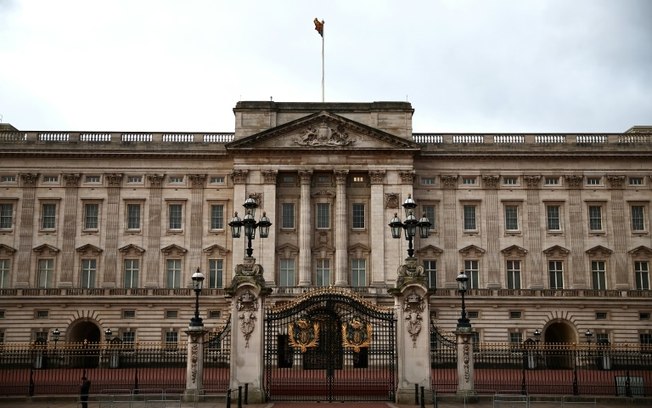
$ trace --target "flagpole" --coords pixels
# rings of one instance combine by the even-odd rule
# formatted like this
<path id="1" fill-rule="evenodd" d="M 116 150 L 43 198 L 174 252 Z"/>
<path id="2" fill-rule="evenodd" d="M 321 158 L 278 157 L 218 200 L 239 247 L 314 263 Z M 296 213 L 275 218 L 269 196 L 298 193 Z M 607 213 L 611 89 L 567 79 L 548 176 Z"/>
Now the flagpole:
<path id="1" fill-rule="evenodd" d="M 322 87 L 322 103 L 325 102 L 325 79 L 324 60 L 324 37 L 323 33 L 321 37 L 322 41 L 322 68 L 322 79 L 321 83 Z M 323 25 L 323 20 L 322 23 Z"/>

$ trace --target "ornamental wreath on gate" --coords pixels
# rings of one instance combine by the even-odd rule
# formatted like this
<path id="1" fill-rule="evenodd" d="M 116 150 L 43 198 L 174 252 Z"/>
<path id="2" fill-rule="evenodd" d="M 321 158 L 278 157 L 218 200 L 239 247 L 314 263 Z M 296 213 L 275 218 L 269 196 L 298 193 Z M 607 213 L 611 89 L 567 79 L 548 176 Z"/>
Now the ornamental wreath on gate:
<path id="1" fill-rule="evenodd" d="M 294 322 L 288 324 L 289 342 L 292 347 L 300 348 L 302 353 L 305 353 L 308 348 L 317 347 L 319 342 L 320 327 L 319 322 L 311 322 L 305 318 L 301 318 Z"/>
<path id="2" fill-rule="evenodd" d="M 361 348 L 369 347 L 371 343 L 372 333 L 372 326 L 368 323 L 364 323 L 357 318 L 353 318 L 348 322 L 342 323 L 342 337 L 343 347 L 353 348 L 354 352 L 359 353 Z"/>

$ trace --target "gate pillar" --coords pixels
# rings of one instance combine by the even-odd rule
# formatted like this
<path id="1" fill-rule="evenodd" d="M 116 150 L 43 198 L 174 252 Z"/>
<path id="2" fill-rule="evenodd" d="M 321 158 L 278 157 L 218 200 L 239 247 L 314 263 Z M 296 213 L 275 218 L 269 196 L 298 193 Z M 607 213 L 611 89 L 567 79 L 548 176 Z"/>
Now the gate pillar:
<path id="1" fill-rule="evenodd" d="M 413 404 L 415 400 L 415 385 L 429 389 L 431 385 L 430 377 L 431 373 L 430 362 L 429 321 L 430 317 L 427 286 L 423 267 L 417 264 L 416 258 L 408 257 L 405 264 L 399 267 L 396 287 L 389 290 L 395 297 L 395 306 L 397 313 L 397 329 L 398 383 L 396 395 L 396 402 L 400 404 Z"/>
<path id="2" fill-rule="evenodd" d="M 474 367 L 473 344 L 473 334 L 471 331 L 471 327 L 459 327 L 456 331 L 457 345 L 457 368 L 458 384 L 457 395 L 466 399 L 476 396 L 474 385 Z"/>
<path id="3" fill-rule="evenodd" d="M 238 264 L 235 269 L 235 275 L 227 292 L 232 297 L 231 314 L 232 328 L 231 343 L 230 386 L 231 390 L 247 384 L 248 395 L 246 400 L 250 403 L 261 403 L 265 400 L 263 386 L 264 332 L 263 328 L 264 318 L 264 298 L 272 291 L 264 285 L 263 267 L 255 262 L 255 257 L 245 257 L 243 264 Z"/>
<path id="4" fill-rule="evenodd" d="M 186 383 L 186 388 L 184 392 L 184 401 L 199 401 L 200 397 L 203 393 L 203 373 L 204 351 L 204 337 L 207 331 L 203 326 L 189 326 L 188 330 L 185 331 L 188 336 L 187 350 Z"/>

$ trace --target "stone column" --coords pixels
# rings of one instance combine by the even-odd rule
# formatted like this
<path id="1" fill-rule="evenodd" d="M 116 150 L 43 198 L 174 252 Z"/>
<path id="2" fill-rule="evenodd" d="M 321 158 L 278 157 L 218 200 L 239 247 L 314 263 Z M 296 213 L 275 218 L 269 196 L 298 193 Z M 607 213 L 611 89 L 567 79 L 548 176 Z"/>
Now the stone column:
<path id="1" fill-rule="evenodd" d="M 444 283 L 445 287 L 449 287 L 457 288 L 456 278 L 458 269 L 457 264 L 458 251 L 457 244 L 457 239 L 459 227 L 459 220 L 457 214 L 457 201 L 456 192 L 458 175 L 442 175 L 440 178 L 443 189 L 446 190 L 443 195 L 443 215 L 442 220 L 447 220 L 441 223 L 444 252 L 444 269 L 445 275 Z"/>
<path id="2" fill-rule="evenodd" d="M 207 176 L 204 174 L 192 174 L 188 176 L 191 183 L 190 218 L 190 224 L 189 228 L 190 242 L 188 264 L 185 269 L 189 271 L 193 271 L 198 267 L 202 268 L 202 243 L 203 233 L 205 226 L 203 223 L 204 193 L 204 187 Z"/>
<path id="3" fill-rule="evenodd" d="M 17 265 L 19 270 L 24 272 L 16 274 L 15 288 L 26 288 L 36 284 L 35 272 L 31 265 L 33 240 L 35 235 L 34 220 L 34 214 L 36 190 L 36 184 L 38 177 L 38 173 L 20 173 L 22 195 L 21 206 L 21 213 L 19 235 L 19 245 Z"/>
<path id="4" fill-rule="evenodd" d="M 263 386 L 264 358 L 264 298 L 272 291 L 265 286 L 262 266 L 255 263 L 255 258 L 244 258 L 244 263 L 236 266 L 236 273 L 231 285 L 227 291 L 231 298 L 231 320 L 232 324 L 231 343 L 230 388 L 235 389 L 248 383 L 248 402 L 256 404 L 264 402 L 265 398 Z"/>
<path id="5" fill-rule="evenodd" d="M 65 196 L 63 204 L 64 215 L 63 220 L 59 225 L 63 230 L 63 238 L 61 256 L 61 268 L 57 286 L 68 288 L 75 286 L 79 286 L 79 282 L 75 285 L 73 282 L 74 271 L 75 249 L 74 247 L 77 228 L 77 209 L 79 208 L 78 197 L 78 190 L 81 174 L 63 174 L 63 178 L 65 186 Z"/>
<path id="6" fill-rule="evenodd" d="M 310 196 L 312 171 L 303 170 L 299 172 L 301 185 L 300 210 L 299 241 L 299 286 L 311 286 L 311 260 L 312 232 L 313 234 L 311 211 L 311 194 Z"/>
<path id="7" fill-rule="evenodd" d="M 164 176 L 159 174 L 151 174 L 147 176 L 150 184 L 149 193 L 149 216 L 146 227 L 147 231 L 146 274 L 145 287 L 155 288 L 159 287 L 161 280 L 159 270 L 161 228 L 162 218 L 162 185 Z"/>
<path id="8" fill-rule="evenodd" d="M 527 228 L 524 228 L 525 246 L 529 251 L 526 259 L 527 285 L 530 289 L 544 289 L 544 283 L 543 278 L 545 270 L 542 264 L 542 237 L 539 184 L 540 185 L 541 176 L 535 175 L 530 176 L 524 176 L 524 180 L 527 186 L 527 198 L 526 205 L 528 217 Z M 526 288 L 525 281 L 523 287 Z"/>
<path id="9" fill-rule="evenodd" d="M 103 287 L 115 288 L 118 278 L 118 233 L 120 226 L 119 210 L 120 204 L 120 190 L 123 174 L 116 173 L 104 175 L 108 183 L 107 194 L 106 219 L 106 227 L 104 258 L 104 272 Z"/>
<path id="10" fill-rule="evenodd" d="M 187 349 L 187 364 L 186 387 L 183 397 L 184 401 L 191 402 L 197 402 L 204 393 L 203 384 L 204 341 L 205 335 L 207 331 L 204 326 L 191 326 L 185 331 L 188 336 Z"/>
<path id="11" fill-rule="evenodd" d="M 430 358 L 425 356 L 430 356 L 429 319 L 429 305 L 426 279 L 423 267 L 417 263 L 416 258 L 407 258 L 405 264 L 400 267 L 396 287 L 389 290 L 395 297 L 395 308 L 397 312 L 397 321 L 398 385 L 396 393 L 396 402 L 400 404 L 413 404 L 414 399 L 415 385 L 429 389 L 431 385 L 431 377 Z"/>
<path id="12" fill-rule="evenodd" d="M 383 287 L 385 284 L 385 238 L 386 234 L 391 236 L 385 217 L 384 206 L 384 187 L 385 171 L 369 171 L 369 175 L 371 181 L 369 226 L 372 254 L 370 261 L 371 279 L 371 286 Z"/>
<path id="13" fill-rule="evenodd" d="M 487 269 L 488 273 L 487 280 L 487 288 L 501 288 L 501 281 L 500 248 L 499 249 L 501 227 L 499 214 L 502 210 L 499 203 L 497 189 L 499 181 L 499 177 L 495 175 L 483 175 L 482 178 L 486 193 L 485 197 L 487 240 Z"/>
<path id="14" fill-rule="evenodd" d="M 337 170 L 334 172 L 336 181 L 335 226 L 335 246 L 336 250 L 335 259 L 335 286 L 348 286 L 348 236 L 346 182 L 348 174 L 348 170 Z"/>
<path id="15" fill-rule="evenodd" d="M 270 228 L 269 233 L 269 237 L 265 239 L 265 245 L 261 247 L 260 258 L 263 259 L 262 263 L 266 273 L 265 279 L 268 284 L 275 285 L 276 279 L 276 266 L 277 262 L 276 257 L 276 213 L 277 204 L 276 193 L 277 170 L 263 170 L 262 173 L 264 183 L 263 190 L 263 198 L 265 196 L 264 211 L 273 224 Z"/>
<path id="16" fill-rule="evenodd" d="M 627 265 L 627 220 L 623 188 L 625 181 L 625 176 L 615 175 L 608 175 L 607 179 L 611 189 L 611 213 L 613 229 L 613 243 L 614 247 L 613 258 L 613 269 L 615 272 L 615 285 L 614 289 L 621 290 L 626 290 L 630 288 L 629 281 L 630 272 Z"/>
<path id="17" fill-rule="evenodd" d="M 457 395 L 466 399 L 470 398 L 475 398 L 476 394 L 474 386 L 474 367 L 473 344 L 473 335 L 471 331 L 471 327 L 459 327 L 456 331 L 457 345 L 457 366 L 458 384 Z"/>
<path id="18" fill-rule="evenodd" d="M 569 245 L 570 246 L 569 263 L 567 271 L 564 271 L 564 288 L 586 288 L 586 269 L 584 265 L 584 233 L 585 227 L 582 216 L 583 204 L 581 198 L 581 189 L 583 176 L 566 176 L 566 182 L 569 188 L 569 216 L 570 220 Z"/>

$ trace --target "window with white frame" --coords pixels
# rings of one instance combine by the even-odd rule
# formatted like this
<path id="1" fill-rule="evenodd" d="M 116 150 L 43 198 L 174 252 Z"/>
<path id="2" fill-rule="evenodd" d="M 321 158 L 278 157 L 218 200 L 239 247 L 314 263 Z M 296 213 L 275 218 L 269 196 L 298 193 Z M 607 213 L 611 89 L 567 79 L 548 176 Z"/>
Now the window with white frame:
<path id="1" fill-rule="evenodd" d="M 174 230 L 178 231 L 183 229 L 183 203 L 168 203 L 168 230 Z"/>
<path id="2" fill-rule="evenodd" d="M 291 202 L 286 202 L 281 204 L 281 229 L 295 229 L 295 204 Z"/>
<path id="3" fill-rule="evenodd" d="M 181 288 L 181 259 L 166 259 L 166 288 Z"/>
<path id="4" fill-rule="evenodd" d="M 122 337 L 122 342 L 124 347 L 128 350 L 133 350 L 134 344 L 135 346 L 136 336 L 136 332 L 135 330 L 130 328 L 130 329 L 121 331 Z"/>
<path id="5" fill-rule="evenodd" d="M 80 283 L 82 288 L 93 288 L 95 287 L 97 268 L 97 259 L 82 259 L 81 264 Z"/>
<path id="6" fill-rule="evenodd" d="M 424 272 L 427 280 L 428 288 L 431 289 L 437 289 L 437 260 L 424 260 L 423 264 L 424 268 Z"/>
<path id="7" fill-rule="evenodd" d="M 436 214 L 436 205 L 428 204 L 424 205 L 422 205 L 423 214 L 427 217 L 431 224 L 429 228 L 431 230 L 435 230 L 436 228 L 437 223 Z"/>
<path id="8" fill-rule="evenodd" d="M 84 219 L 83 228 L 85 230 L 97 230 L 99 227 L 100 211 L 100 207 L 99 203 L 84 203 L 84 211 L 83 215 Z"/>
<path id="9" fill-rule="evenodd" d="M 222 289 L 224 286 L 223 278 L 224 274 L 224 259 L 209 259 L 209 288 Z"/>
<path id="10" fill-rule="evenodd" d="M 462 178 L 462 184 L 465 185 L 476 185 L 476 183 L 477 177 L 467 176 L 463 177 Z"/>
<path id="11" fill-rule="evenodd" d="M 281 258 L 279 268 L 279 286 L 286 287 L 291 287 L 295 286 L 295 259 L 291 258 Z"/>
<path id="12" fill-rule="evenodd" d="M 141 228 L 141 213 L 142 205 L 139 203 L 126 203 L 126 229 L 133 231 L 139 231 Z"/>
<path id="13" fill-rule="evenodd" d="M 176 351 L 178 347 L 178 333 L 175 329 L 171 329 L 167 331 L 166 331 L 164 335 L 164 340 L 166 351 Z"/>
<path id="14" fill-rule="evenodd" d="M 549 186 L 556 186 L 560 184 L 560 178 L 557 176 L 546 176 L 544 180 L 544 185 Z"/>
<path id="15" fill-rule="evenodd" d="M 477 221 L 476 216 L 477 206 L 472 204 L 464 204 L 463 207 L 463 227 L 465 231 L 477 231 Z"/>
<path id="16" fill-rule="evenodd" d="M 331 276 L 330 259 L 326 258 L 317 259 L 316 272 L 316 281 L 315 279 L 316 286 L 321 287 L 329 286 L 331 283 Z"/>
<path id="17" fill-rule="evenodd" d="M 11 260 L 9 259 L 0 259 L 0 288 L 9 288 L 10 286 L 10 276 Z"/>
<path id="18" fill-rule="evenodd" d="M 57 220 L 57 204 L 49 202 L 47 203 L 41 203 L 41 229 L 46 230 L 52 230 L 56 228 Z"/>
<path id="19" fill-rule="evenodd" d="M 123 266 L 124 264 L 124 274 L 123 272 L 124 279 L 123 284 L 124 288 L 139 288 L 139 283 L 140 259 L 124 259 Z"/>
<path id="20" fill-rule="evenodd" d="M 43 183 L 54 184 L 59 182 L 59 176 L 57 175 L 43 175 L 42 179 Z"/>
<path id="21" fill-rule="evenodd" d="M 224 204 L 210 204 L 210 230 L 220 230 L 224 229 Z"/>
<path id="22" fill-rule="evenodd" d="M 127 184 L 141 184 L 143 181 L 143 177 L 140 175 L 130 175 L 128 176 L 127 177 Z"/>
<path id="23" fill-rule="evenodd" d="M 316 208 L 316 229 L 330 229 L 330 203 L 317 203 Z"/>
<path id="24" fill-rule="evenodd" d="M 38 260 L 37 265 L 37 288 L 52 288 L 54 283 L 54 258 L 43 258 Z"/>
<path id="25" fill-rule="evenodd" d="M 601 184 L 601 177 L 587 177 L 586 180 L 586 184 L 592 186 L 602 185 Z"/>
<path id="26" fill-rule="evenodd" d="M 507 289 L 521 289 L 521 260 L 506 260 L 507 284 Z"/>
<path id="27" fill-rule="evenodd" d="M 635 279 L 636 289 L 639 290 L 650 290 L 649 267 L 649 261 L 635 261 L 634 264 Z"/>
<path id="28" fill-rule="evenodd" d="M 423 177 L 420 179 L 422 185 L 434 185 L 435 183 L 435 178 L 433 177 Z"/>
<path id="29" fill-rule="evenodd" d="M 225 184 L 225 177 L 223 176 L 211 176 L 209 180 L 209 183 L 212 184 Z"/>
<path id="30" fill-rule="evenodd" d="M 351 261 L 351 286 L 356 287 L 361 287 L 366 286 L 366 259 L 362 258 L 352 258 Z"/>
<path id="31" fill-rule="evenodd" d="M 640 186 L 644 184 L 644 179 L 645 178 L 636 176 L 637 177 L 629 177 L 628 180 L 628 184 L 632 186 Z"/>
<path id="32" fill-rule="evenodd" d="M 361 203 L 352 203 L 352 229 L 365 229 L 365 204 Z"/>
<path id="33" fill-rule="evenodd" d="M 546 204 L 546 224 L 548 232 L 556 232 L 561 231 L 561 205 L 557 204 Z"/>
<path id="34" fill-rule="evenodd" d="M 603 231 L 602 210 L 602 205 L 594 204 L 588 205 L 589 229 L 591 231 Z"/>
<path id="35" fill-rule="evenodd" d="M 606 262 L 602 260 L 593 260 L 591 262 L 592 284 L 592 288 L 595 290 L 606 290 Z"/>
<path id="36" fill-rule="evenodd" d="M 96 184 L 101 182 L 101 176 L 99 175 L 86 175 L 84 179 L 84 181 L 85 183 Z"/>
<path id="37" fill-rule="evenodd" d="M 511 345 L 516 346 L 520 345 L 523 342 L 522 337 L 522 333 L 517 331 L 513 331 L 509 332 L 509 341 Z"/>
<path id="38" fill-rule="evenodd" d="M 559 260 L 552 260 L 548 262 L 549 284 L 550 289 L 564 289 L 563 276 L 563 261 Z"/>
<path id="39" fill-rule="evenodd" d="M 518 209 L 518 205 L 510 204 L 504 205 L 504 215 L 505 217 L 504 222 L 506 231 L 510 232 L 519 231 Z"/>
<path id="40" fill-rule="evenodd" d="M 8 203 L 0 203 L 0 230 L 9 230 L 13 229 L 13 207 L 14 209 L 13 203 Z"/>
<path id="41" fill-rule="evenodd" d="M 169 175 L 168 182 L 171 184 L 182 184 L 184 181 L 184 176 L 178 175 L 171 175 L 170 177 Z"/>
<path id="42" fill-rule="evenodd" d="M 646 206 L 641 204 L 633 204 L 630 206 L 631 218 L 631 224 L 632 232 L 644 232 L 647 230 L 646 225 Z"/>
<path id="43" fill-rule="evenodd" d="M 468 282 L 467 287 L 470 289 L 479 289 L 479 260 L 464 260 L 464 272 L 468 278 Z"/>
<path id="44" fill-rule="evenodd" d="M 502 179 L 503 185 L 508 186 L 513 186 L 518 185 L 518 177 L 512 176 L 503 176 Z"/>
<path id="45" fill-rule="evenodd" d="M 6 183 L 11 184 L 16 182 L 16 175 L 1 175 L 0 178 L 0 183 Z"/>

